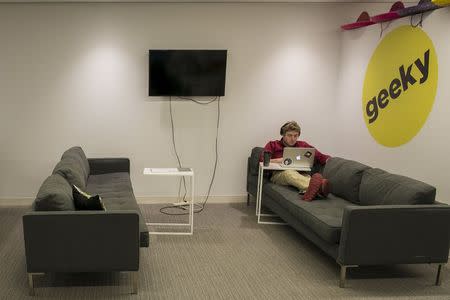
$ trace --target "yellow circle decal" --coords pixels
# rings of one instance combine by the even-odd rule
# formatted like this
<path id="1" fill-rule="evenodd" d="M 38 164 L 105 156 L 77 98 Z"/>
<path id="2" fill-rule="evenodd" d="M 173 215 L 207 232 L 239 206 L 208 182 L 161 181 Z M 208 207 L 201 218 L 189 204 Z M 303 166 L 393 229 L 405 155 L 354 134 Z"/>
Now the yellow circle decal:
<path id="1" fill-rule="evenodd" d="M 391 32 L 380 42 L 372 56 L 367 68 L 363 90 L 362 106 L 365 123 L 371 135 L 379 144 L 389 147 L 397 147 L 410 141 L 420 130 L 426 121 L 433 105 L 436 93 L 438 78 L 438 65 L 436 53 L 432 41 L 422 29 L 409 26 L 401 26 Z"/>

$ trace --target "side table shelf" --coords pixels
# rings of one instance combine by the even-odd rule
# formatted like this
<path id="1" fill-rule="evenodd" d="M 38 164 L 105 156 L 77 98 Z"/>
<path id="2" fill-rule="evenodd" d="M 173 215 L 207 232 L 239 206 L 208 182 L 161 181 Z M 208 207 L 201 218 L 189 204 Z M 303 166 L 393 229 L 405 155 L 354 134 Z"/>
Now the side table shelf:
<path id="1" fill-rule="evenodd" d="M 194 170 L 191 168 L 144 168 L 143 174 L 151 176 L 174 176 L 183 177 L 185 176 L 190 177 L 190 188 L 191 194 L 190 201 L 188 201 L 189 207 L 189 219 L 188 223 L 146 223 L 146 225 L 151 226 L 160 226 L 175 227 L 179 228 L 183 226 L 189 226 L 189 231 L 185 232 L 169 231 L 152 231 L 148 234 L 163 235 L 193 235 L 194 199 Z"/>

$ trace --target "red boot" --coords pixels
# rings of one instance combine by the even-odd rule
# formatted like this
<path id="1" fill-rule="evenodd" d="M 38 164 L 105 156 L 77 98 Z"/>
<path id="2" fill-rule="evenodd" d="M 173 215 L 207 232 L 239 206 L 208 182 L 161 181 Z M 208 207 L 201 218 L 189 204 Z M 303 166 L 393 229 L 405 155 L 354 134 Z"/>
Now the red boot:
<path id="1" fill-rule="evenodd" d="M 311 178 L 309 185 L 305 193 L 302 198 L 303 200 L 308 201 L 312 201 L 317 195 L 321 189 L 322 188 L 324 179 L 320 173 L 314 173 Z"/>

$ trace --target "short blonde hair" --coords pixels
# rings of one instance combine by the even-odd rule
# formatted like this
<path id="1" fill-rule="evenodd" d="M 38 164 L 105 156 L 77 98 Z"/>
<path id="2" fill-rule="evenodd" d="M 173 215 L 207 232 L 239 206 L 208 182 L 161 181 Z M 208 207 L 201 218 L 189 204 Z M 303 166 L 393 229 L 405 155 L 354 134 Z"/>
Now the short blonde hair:
<path id="1" fill-rule="evenodd" d="M 296 121 L 287 121 L 280 129 L 280 135 L 284 136 L 288 131 L 294 131 L 299 133 L 299 134 L 301 133 L 301 129 L 299 125 Z"/>

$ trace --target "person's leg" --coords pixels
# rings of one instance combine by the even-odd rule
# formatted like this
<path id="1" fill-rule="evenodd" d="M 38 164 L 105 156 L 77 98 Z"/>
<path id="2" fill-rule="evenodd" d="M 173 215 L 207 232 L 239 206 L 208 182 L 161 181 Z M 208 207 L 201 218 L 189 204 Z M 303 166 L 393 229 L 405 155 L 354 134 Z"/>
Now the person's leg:
<path id="1" fill-rule="evenodd" d="M 302 199 L 307 201 L 311 201 L 319 194 L 325 197 L 328 195 L 330 187 L 329 186 L 329 182 L 326 178 L 325 180 L 320 173 L 315 173 L 311 178 L 309 185 L 305 193 L 302 198 Z"/>
<path id="2" fill-rule="evenodd" d="M 312 176 L 310 176 L 306 174 L 300 174 L 298 171 L 294 170 L 284 170 L 282 171 L 275 171 L 271 177 L 271 181 L 276 184 L 284 185 L 288 185 L 296 187 L 300 192 L 306 191 L 307 187 L 308 188 L 311 177 Z"/>

